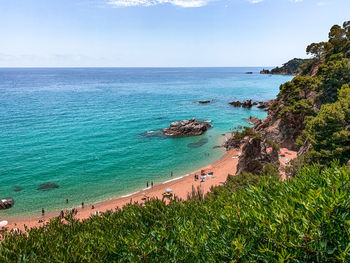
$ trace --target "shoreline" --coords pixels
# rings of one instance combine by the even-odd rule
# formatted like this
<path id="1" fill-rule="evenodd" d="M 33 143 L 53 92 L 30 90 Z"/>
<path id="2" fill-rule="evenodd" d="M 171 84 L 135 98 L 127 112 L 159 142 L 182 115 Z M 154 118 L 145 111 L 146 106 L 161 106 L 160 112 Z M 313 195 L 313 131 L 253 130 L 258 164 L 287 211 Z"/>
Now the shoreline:
<path id="1" fill-rule="evenodd" d="M 188 194 L 192 192 L 192 187 L 200 187 L 204 194 L 208 193 L 211 187 L 219 185 L 226 181 L 228 174 L 235 174 L 238 161 L 238 158 L 233 159 L 232 156 L 237 155 L 241 150 L 233 149 L 229 151 L 226 151 L 222 157 L 210 164 L 206 166 L 206 173 L 210 171 L 214 173 L 214 176 L 210 177 L 208 176 L 202 183 L 201 180 L 194 181 L 194 174 L 200 174 L 200 170 L 193 171 L 190 173 L 164 181 L 147 188 L 121 196 L 112 197 L 112 198 L 94 203 L 86 204 L 83 209 L 80 205 L 77 209 L 76 207 L 77 213 L 76 218 L 80 220 L 84 220 L 95 214 L 95 212 L 105 212 L 108 210 L 113 210 L 118 207 L 120 208 L 127 204 L 136 202 L 140 204 L 144 203 L 146 199 L 157 198 L 162 200 L 162 195 L 167 188 L 171 188 L 176 196 L 186 201 Z M 59 216 L 60 211 L 56 211 L 45 214 L 44 216 L 32 216 L 8 218 L 8 223 L 7 228 L 10 230 L 16 228 L 24 231 L 25 227 L 23 226 L 30 228 L 43 226 L 51 219 Z M 224 140 L 228 138 L 226 137 L 232 134 L 227 134 L 221 139 Z M 213 167 L 210 169 L 207 167 Z"/>

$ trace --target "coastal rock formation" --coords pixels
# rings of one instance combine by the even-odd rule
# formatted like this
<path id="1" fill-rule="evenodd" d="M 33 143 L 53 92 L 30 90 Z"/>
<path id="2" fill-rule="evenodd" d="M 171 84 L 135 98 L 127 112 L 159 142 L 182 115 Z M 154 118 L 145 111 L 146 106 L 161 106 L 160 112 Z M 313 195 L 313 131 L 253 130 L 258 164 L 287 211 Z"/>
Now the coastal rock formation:
<path id="1" fill-rule="evenodd" d="M 228 151 L 232 149 L 239 149 L 241 145 L 242 144 L 241 139 L 236 138 L 234 133 L 231 137 L 224 142 L 223 147 Z"/>
<path id="2" fill-rule="evenodd" d="M 267 143 L 259 138 L 253 138 L 249 137 L 244 139 L 245 141 L 242 146 L 242 154 L 239 159 L 238 165 L 237 166 L 237 170 L 236 174 L 242 173 L 243 171 L 258 174 L 260 173 L 266 164 L 273 163 L 278 163 L 278 150 L 272 147 Z"/>
<path id="3" fill-rule="evenodd" d="M 259 118 L 255 117 L 252 117 L 252 116 L 248 118 L 248 122 L 249 122 L 255 126 L 256 126 L 261 123 L 261 120 Z"/>
<path id="4" fill-rule="evenodd" d="M 266 102 L 259 102 L 257 107 L 261 109 L 267 109 L 273 104 L 275 100 L 270 100 Z"/>
<path id="5" fill-rule="evenodd" d="M 247 100 L 243 102 L 238 101 L 234 101 L 229 103 L 230 105 L 236 107 L 251 108 L 251 107 L 256 105 L 259 103 L 255 102 L 251 102 L 253 101 L 250 99 L 248 100 Z"/>
<path id="6" fill-rule="evenodd" d="M 201 135 L 207 131 L 208 129 L 212 127 L 210 124 L 204 122 L 200 122 L 192 118 L 192 119 L 175 122 L 171 123 L 169 127 L 165 129 L 163 129 L 163 133 L 166 135 L 175 137 L 186 136 L 197 136 Z"/>
<path id="7" fill-rule="evenodd" d="M 10 197 L 6 198 L 4 198 L 0 199 L 0 210 L 5 209 L 11 208 L 14 204 L 14 199 Z"/>

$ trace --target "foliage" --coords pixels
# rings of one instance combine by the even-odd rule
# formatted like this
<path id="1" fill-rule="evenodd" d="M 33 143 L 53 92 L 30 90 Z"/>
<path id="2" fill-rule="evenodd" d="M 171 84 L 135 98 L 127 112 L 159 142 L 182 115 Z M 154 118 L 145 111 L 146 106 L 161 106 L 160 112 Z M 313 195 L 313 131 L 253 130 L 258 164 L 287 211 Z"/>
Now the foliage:
<path id="1" fill-rule="evenodd" d="M 308 158 L 313 161 L 317 161 L 323 164 L 327 164 L 331 159 L 337 159 L 342 163 L 346 163 L 350 157 L 350 89 L 349 85 L 344 85 L 339 92 L 338 100 L 335 103 L 322 105 L 321 109 L 318 115 L 308 120 L 304 134 L 314 147 L 308 154 Z"/>
<path id="2" fill-rule="evenodd" d="M 246 174 L 230 178 L 227 185 L 215 194 L 208 195 L 204 201 L 193 200 L 172 202 L 168 206 L 158 200 L 150 200 L 144 207 L 140 205 L 129 205 L 122 210 L 106 213 L 101 216 L 96 216 L 81 222 L 68 215 L 68 224 L 63 224 L 56 218 L 43 228 L 30 230 L 27 235 L 8 237 L 0 247 L 0 262 L 180 262 L 317 262 L 330 262 L 341 261 L 345 262 L 350 260 L 350 170 L 345 168 L 328 168 L 321 171 L 318 167 L 313 166 L 301 171 L 295 180 L 281 182 L 273 177 L 254 176 Z"/>

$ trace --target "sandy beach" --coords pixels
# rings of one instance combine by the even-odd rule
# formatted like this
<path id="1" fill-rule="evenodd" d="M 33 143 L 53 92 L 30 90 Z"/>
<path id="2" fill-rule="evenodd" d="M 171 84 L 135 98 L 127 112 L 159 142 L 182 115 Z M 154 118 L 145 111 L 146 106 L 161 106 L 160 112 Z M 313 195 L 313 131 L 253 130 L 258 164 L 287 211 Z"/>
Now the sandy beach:
<path id="1" fill-rule="evenodd" d="M 228 174 L 235 174 L 238 161 L 238 158 L 232 158 L 238 155 L 240 151 L 236 149 L 232 149 L 225 154 L 222 158 L 215 162 L 206 169 L 205 172 L 213 172 L 213 176 L 207 176 L 205 180 L 195 180 L 194 174 L 200 175 L 200 170 L 196 171 L 184 176 L 176 178 L 171 178 L 167 181 L 153 186 L 135 193 L 119 197 L 114 198 L 100 202 L 91 204 L 85 204 L 84 207 L 77 207 L 77 213 L 76 218 L 83 220 L 88 218 L 97 211 L 102 213 L 108 210 L 113 210 L 117 207 L 121 208 L 126 204 L 132 202 L 144 203 L 147 198 L 155 198 L 162 199 L 162 195 L 167 188 L 171 188 L 173 194 L 186 201 L 188 193 L 192 192 L 192 187 L 200 187 L 204 194 L 209 192 L 212 186 L 222 185 L 226 181 Z M 25 225 L 29 228 L 42 226 L 47 223 L 50 219 L 58 216 L 60 212 L 56 210 L 56 212 L 46 214 L 42 216 L 13 219 L 9 219 L 8 229 L 10 230 L 16 228 L 23 230 Z"/>

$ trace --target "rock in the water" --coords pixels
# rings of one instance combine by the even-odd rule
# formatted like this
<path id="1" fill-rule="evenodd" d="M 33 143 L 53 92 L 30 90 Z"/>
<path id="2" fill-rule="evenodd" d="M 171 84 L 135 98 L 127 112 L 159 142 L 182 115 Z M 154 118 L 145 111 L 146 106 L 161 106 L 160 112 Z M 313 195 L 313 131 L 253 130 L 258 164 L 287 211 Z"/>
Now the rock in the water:
<path id="1" fill-rule="evenodd" d="M 187 146 L 190 148 L 198 148 L 202 146 L 208 142 L 208 139 L 207 138 L 203 138 L 198 141 L 193 143 L 189 143 Z"/>
<path id="2" fill-rule="evenodd" d="M 192 118 L 192 119 L 175 122 L 171 123 L 171 124 L 168 128 L 164 129 L 163 128 L 163 133 L 169 136 L 177 137 L 184 136 L 197 136 L 201 135 L 207 131 L 208 129 L 212 127 L 210 124 L 204 122 L 200 122 Z"/>
<path id="3" fill-rule="evenodd" d="M 198 104 L 207 104 L 215 101 L 214 98 L 213 100 L 209 100 L 197 101 Z"/>
<path id="4" fill-rule="evenodd" d="M 47 182 L 42 184 L 37 188 L 37 190 L 42 191 L 46 191 L 51 190 L 57 188 L 58 188 L 60 187 L 56 184 L 51 182 Z"/>
<path id="5" fill-rule="evenodd" d="M 250 108 L 255 105 L 257 105 L 257 104 L 255 101 L 254 104 L 250 98 L 249 100 L 247 100 L 243 102 L 238 101 L 230 102 L 229 104 L 232 106 L 237 107 Z"/>
<path id="6" fill-rule="evenodd" d="M 14 186 L 13 189 L 14 192 L 18 192 L 22 191 L 23 188 L 20 186 Z"/>
<path id="7" fill-rule="evenodd" d="M 6 197 L 8 198 L 0 198 L 0 210 L 5 209 L 11 208 L 14 204 L 14 199 L 10 197 Z"/>

